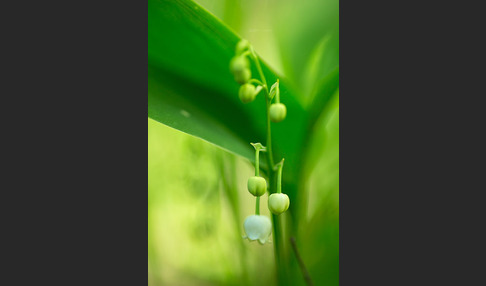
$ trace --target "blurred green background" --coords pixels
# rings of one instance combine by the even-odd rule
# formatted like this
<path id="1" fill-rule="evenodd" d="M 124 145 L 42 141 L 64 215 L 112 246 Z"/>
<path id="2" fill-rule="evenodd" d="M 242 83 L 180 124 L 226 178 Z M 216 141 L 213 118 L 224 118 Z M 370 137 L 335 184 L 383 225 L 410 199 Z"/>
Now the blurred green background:
<path id="1" fill-rule="evenodd" d="M 243 222 L 246 216 L 253 214 L 255 201 L 246 188 L 247 179 L 254 174 L 254 169 L 248 160 L 226 152 L 207 142 L 148 119 L 148 285 L 276 285 L 275 270 L 275 261 L 272 244 L 262 245 L 243 240 Z M 296 90 L 301 105 L 308 108 L 321 81 L 339 66 L 338 48 L 338 1 L 288 1 L 273 1 L 251 0 L 244 1 L 200 0 L 198 3 L 224 22 L 239 35 L 249 40 L 261 56 L 274 70 L 288 78 Z M 307 206 L 304 213 L 299 214 L 297 239 L 300 253 L 315 285 L 338 285 L 339 256 L 339 95 L 337 90 L 311 131 L 303 157 L 302 175 L 299 181 L 299 190 L 305 196 L 298 199 Z M 304 285 L 299 268 L 294 264 L 292 285 Z M 263 215 L 269 215 L 266 194 L 262 199 L 261 210 Z"/>

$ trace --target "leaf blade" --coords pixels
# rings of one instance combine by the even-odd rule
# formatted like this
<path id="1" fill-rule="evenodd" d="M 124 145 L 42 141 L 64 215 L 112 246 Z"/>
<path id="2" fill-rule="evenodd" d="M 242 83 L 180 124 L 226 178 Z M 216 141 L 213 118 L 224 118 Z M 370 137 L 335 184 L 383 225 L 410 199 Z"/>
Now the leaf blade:
<path id="1" fill-rule="evenodd" d="M 254 154 L 250 142 L 266 143 L 266 111 L 263 93 L 252 103 L 242 104 L 238 98 L 238 85 L 234 80 L 229 70 L 229 63 L 234 54 L 234 49 L 239 39 L 230 29 L 208 12 L 192 1 L 171 0 L 165 1 L 149 0 L 149 33 L 148 50 L 149 72 L 149 117 L 167 125 L 203 139 L 254 162 Z M 295 179 L 296 169 L 292 170 L 292 162 L 297 162 L 298 152 L 302 144 L 304 128 L 307 119 L 305 111 L 295 98 L 295 92 L 289 88 L 285 79 L 280 79 L 282 101 L 287 105 L 288 117 L 282 122 L 272 126 L 274 148 L 277 158 L 285 157 L 289 167 L 285 170 L 290 174 L 287 179 Z M 279 77 L 261 60 L 262 68 L 270 85 Z M 253 64 L 252 71 L 254 77 L 259 77 Z"/>

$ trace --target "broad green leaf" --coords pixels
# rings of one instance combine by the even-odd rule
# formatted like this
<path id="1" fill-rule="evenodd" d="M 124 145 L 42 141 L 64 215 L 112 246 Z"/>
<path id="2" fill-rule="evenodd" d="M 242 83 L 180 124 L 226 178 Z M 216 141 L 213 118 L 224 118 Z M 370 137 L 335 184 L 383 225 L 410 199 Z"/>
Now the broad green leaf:
<path id="1" fill-rule="evenodd" d="M 339 89 L 339 67 L 337 67 L 317 84 L 314 93 L 312 97 L 312 104 L 308 107 L 309 115 L 309 123 L 311 126 L 315 124 L 316 120 L 320 117 L 321 113 L 324 112 L 332 97 Z"/>
<path id="2" fill-rule="evenodd" d="M 315 285 L 338 285 L 339 279 L 339 92 L 336 92 L 315 124 L 313 134 L 309 139 L 309 146 L 306 150 L 305 166 L 301 180 L 306 182 L 307 186 L 299 191 L 299 229 L 297 242 L 305 261 L 306 265 Z M 291 285 L 303 285 L 304 283 L 297 281 Z M 298 270 L 294 270 L 294 278 L 298 275 Z"/>
<path id="3" fill-rule="evenodd" d="M 320 81 L 336 68 L 339 64 L 339 0 L 311 0 L 305 1 L 279 0 L 275 5 L 275 14 L 273 26 L 279 43 L 281 57 L 285 73 L 295 85 L 301 87 L 298 96 L 302 102 L 309 102 L 307 98 L 312 95 L 310 93 Z"/>
<path id="4" fill-rule="evenodd" d="M 172 0 L 149 0 L 148 19 L 148 115 L 157 121 L 210 142 L 238 155 L 254 160 L 254 151 L 249 142 L 266 144 L 266 126 L 265 101 L 261 93 L 253 103 L 244 104 L 239 101 L 238 94 L 239 85 L 235 82 L 229 70 L 229 63 L 234 54 L 234 49 L 239 39 L 229 28 L 207 11 L 192 1 Z M 287 80 L 278 76 L 262 61 L 264 73 L 270 86 L 280 77 L 281 101 L 286 104 L 288 112 L 287 118 L 282 123 L 272 124 L 273 144 L 276 162 L 282 157 L 286 157 L 286 168 L 284 168 L 284 177 L 286 181 L 296 181 L 299 153 L 306 133 L 307 114 L 295 98 L 295 92 L 289 88 Z M 252 64 L 252 74 L 258 79 L 256 70 Z"/>
<path id="5" fill-rule="evenodd" d="M 302 253 L 308 257 L 309 270 L 315 281 L 316 285 L 338 285 L 339 269 L 339 107 L 333 103 L 331 114 L 328 118 L 323 118 L 325 122 L 325 136 L 324 140 L 317 138 L 316 142 L 325 142 L 319 155 L 313 153 L 313 156 L 317 155 L 320 159 L 313 171 L 311 177 L 313 184 L 309 194 L 309 213 L 311 218 L 307 223 L 307 232 L 302 234 Z M 310 247 L 313 245 L 319 245 L 319 247 Z M 332 101 L 339 102 L 338 98 Z M 325 180 L 321 179 L 325 176 Z"/>

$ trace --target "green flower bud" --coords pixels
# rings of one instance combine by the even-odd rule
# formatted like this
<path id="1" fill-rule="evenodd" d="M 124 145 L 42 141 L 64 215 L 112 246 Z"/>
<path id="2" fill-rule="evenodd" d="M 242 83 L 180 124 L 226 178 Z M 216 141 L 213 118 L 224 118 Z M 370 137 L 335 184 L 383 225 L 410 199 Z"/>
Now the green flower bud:
<path id="1" fill-rule="evenodd" d="M 275 123 L 280 122 L 285 119 L 287 111 L 286 107 L 284 104 L 280 103 L 276 103 L 271 105 L 269 110 L 270 120 Z"/>
<path id="2" fill-rule="evenodd" d="M 248 41 L 244 39 L 243 39 L 239 41 L 236 47 L 236 54 L 240 54 L 244 52 L 249 46 L 250 45 Z"/>
<path id="3" fill-rule="evenodd" d="M 266 180 L 262 177 L 257 176 L 253 176 L 248 179 L 248 189 L 251 194 L 258 197 L 264 195 L 267 189 L 267 185 Z"/>
<path id="4" fill-rule="evenodd" d="M 270 219 L 268 217 L 261 215 L 251 215 L 246 218 L 244 222 L 244 229 L 247 236 L 242 238 L 247 238 L 251 241 L 258 240 L 261 245 L 265 244 L 269 239 L 269 237 L 272 231 L 272 227 Z"/>
<path id="5" fill-rule="evenodd" d="M 244 103 L 248 103 L 253 101 L 255 99 L 257 92 L 256 94 L 256 89 L 254 85 L 246 83 L 246 84 L 241 85 L 239 91 L 239 96 L 240 100 Z"/>
<path id="6" fill-rule="evenodd" d="M 268 207 L 270 211 L 274 214 L 278 215 L 286 211 L 289 207 L 290 201 L 288 195 L 287 195 L 283 193 L 274 193 L 269 196 L 268 201 Z"/>
<path id="7" fill-rule="evenodd" d="M 234 77 L 235 81 L 239 83 L 241 85 L 246 83 L 250 80 L 251 76 L 251 72 L 248 68 L 246 69 L 245 69 L 240 72 L 238 72 L 234 73 Z"/>
<path id="8" fill-rule="evenodd" d="M 243 72 L 244 70 L 249 68 L 249 62 L 247 58 L 243 56 L 236 56 L 232 58 L 230 62 L 230 69 L 233 74 L 235 74 Z"/>

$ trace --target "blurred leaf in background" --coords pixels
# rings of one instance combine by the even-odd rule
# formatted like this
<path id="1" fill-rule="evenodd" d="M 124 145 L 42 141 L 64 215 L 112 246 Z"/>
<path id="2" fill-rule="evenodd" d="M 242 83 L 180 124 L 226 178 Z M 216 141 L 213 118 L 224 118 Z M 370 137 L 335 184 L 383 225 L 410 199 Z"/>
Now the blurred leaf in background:
<path id="1" fill-rule="evenodd" d="M 213 285 L 217 284 L 232 285 L 256 285 L 257 281 L 270 280 L 274 277 L 258 270 L 273 268 L 273 246 L 243 243 L 241 224 L 247 214 L 238 210 L 254 208 L 254 201 L 243 191 L 246 187 L 246 179 L 253 171 L 247 162 L 199 139 L 180 132 L 149 119 L 148 124 L 148 209 L 149 285 Z"/>

